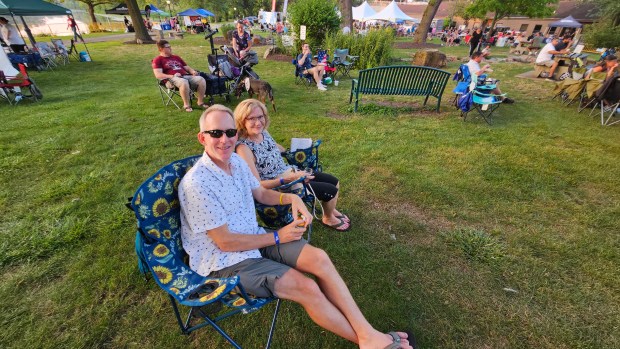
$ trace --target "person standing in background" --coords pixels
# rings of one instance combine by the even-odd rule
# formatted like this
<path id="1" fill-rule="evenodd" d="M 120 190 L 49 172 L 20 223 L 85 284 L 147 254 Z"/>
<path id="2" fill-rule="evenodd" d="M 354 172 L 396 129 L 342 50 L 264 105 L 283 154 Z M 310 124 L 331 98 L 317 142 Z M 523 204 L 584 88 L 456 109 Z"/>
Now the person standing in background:
<path id="1" fill-rule="evenodd" d="M 8 22 L 8 20 L 4 17 L 0 17 L 0 33 L 3 39 L 13 52 L 18 53 L 25 52 L 25 43 L 16 28 Z"/>

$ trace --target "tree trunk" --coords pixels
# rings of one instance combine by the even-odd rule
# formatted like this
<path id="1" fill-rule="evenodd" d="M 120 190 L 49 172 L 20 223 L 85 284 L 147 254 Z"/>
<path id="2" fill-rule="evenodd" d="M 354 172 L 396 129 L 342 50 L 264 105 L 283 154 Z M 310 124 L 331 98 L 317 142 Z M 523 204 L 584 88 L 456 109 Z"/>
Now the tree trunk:
<path id="1" fill-rule="evenodd" d="M 413 41 L 414 43 L 419 44 L 425 44 L 427 39 L 427 35 L 429 28 L 436 13 L 442 1 L 443 0 L 430 0 L 425 10 L 419 26 L 417 27 Z"/>
<path id="2" fill-rule="evenodd" d="M 97 19 L 95 16 L 95 5 L 91 4 L 93 3 L 88 3 L 88 14 L 90 17 L 90 31 L 99 31 L 99 24 L 97 23 Z"/>
<path id="3" fill-rule="evenodd" d="M 493 18 L 489 31 L 487 32 L 486 39 L 488 40 L 492 37 L 493 31 L 495 27 L 497 22 L 499 21 L 498 14 L 496 13 Z"/>
<path id="4" fill-rule="evenodd" d="M 352 31 L 353 26 L 352 9 L 352 1 L 350 0 L 340 0 L 340 8 L 342 16 L 341 28 L 342 27 L 348 26 Z"/>
<path id="5" fill-rule="evenodd" d="M 141 16 L 140 9 L 137 4 L 136 0 L 126 0 L 126 4 L 135 30 L 136 43 L 138 39 L 143 43 L 154 43 L 154 40 L 150 36 Z"/>

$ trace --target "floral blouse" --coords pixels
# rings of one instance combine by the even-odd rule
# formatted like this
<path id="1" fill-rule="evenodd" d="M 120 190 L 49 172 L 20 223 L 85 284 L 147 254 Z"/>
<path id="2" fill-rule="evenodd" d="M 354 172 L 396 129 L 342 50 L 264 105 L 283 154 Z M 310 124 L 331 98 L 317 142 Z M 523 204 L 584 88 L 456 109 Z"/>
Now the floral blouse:
<path id="1" fill-rule="evenodd" d="M 238 144 L 244 144 L 250 148 L 255 158 L 255 164 L 261 180 L 265 180 L 274 179 L 293 166 L 286 164 L 282 157 L 279 149 L 275 141 L 265 129 L 262 133 L 263 138 L 262 142 L 258 143 L 246 138 L 238 141 Z"/>

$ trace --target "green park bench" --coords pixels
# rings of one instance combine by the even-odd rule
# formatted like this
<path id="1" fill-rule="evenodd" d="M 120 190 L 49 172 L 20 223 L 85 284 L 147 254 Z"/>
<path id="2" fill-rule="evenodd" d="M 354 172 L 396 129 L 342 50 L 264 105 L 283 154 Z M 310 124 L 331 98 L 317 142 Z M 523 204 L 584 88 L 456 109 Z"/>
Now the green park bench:
<path id="1" fill-rule="evenodd" d="M 359 71 L 358 79 L 353 79 L 349 103 L 351 103 L 355 93 L 355 106 L 354 111 L 357 112 L 359 98 L 359 94 L 388 95 L 421 96 L 425 96 L 424 106 L 427 102 L 430 95 L 437 98 L 437 112 L 439 109 L 442 95 L 451 74 L 445 71 L 429 67 L 419 66 L 384 66 Z"/>

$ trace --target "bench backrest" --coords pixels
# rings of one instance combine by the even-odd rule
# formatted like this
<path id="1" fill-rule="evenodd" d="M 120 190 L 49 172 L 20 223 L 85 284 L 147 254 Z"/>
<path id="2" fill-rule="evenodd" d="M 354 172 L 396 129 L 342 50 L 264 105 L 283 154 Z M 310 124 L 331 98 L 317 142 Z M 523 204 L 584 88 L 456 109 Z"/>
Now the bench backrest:
<path id="1" fill-rule="evenodd" d="M 386 95 L 429 95 L 437 97 L 441 96 L 451 74 L 448 72 L 434 68 L 419 66 L 385 66 L 361 70 L 358 79 L 359 83 L 358 88 L 360 93 Z"/>

